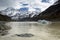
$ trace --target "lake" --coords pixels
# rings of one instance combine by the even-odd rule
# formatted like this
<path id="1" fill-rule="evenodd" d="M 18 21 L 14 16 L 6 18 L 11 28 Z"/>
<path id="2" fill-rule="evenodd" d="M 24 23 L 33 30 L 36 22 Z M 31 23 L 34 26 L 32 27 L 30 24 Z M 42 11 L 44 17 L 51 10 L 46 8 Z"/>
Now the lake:
<path id="1" fill-rule="evenodd" d="M 9 30 L 9 34 L 6 35 L 4 36 L 0 36 L 0 40 L 60 40 L 60 23 L 59 22 L 51 23 L 51 24 L 43 24 L 38 22 L 6 22 L 6 24 L 5 25 L 10 26 L 12 28 Z M 27 33 L 28 34 L 34 35 L 30 37 L 21 37 L 21 36 L 17 36 L 18 35 Z M 16 35 L 16 34 L 18 34 Z"/>

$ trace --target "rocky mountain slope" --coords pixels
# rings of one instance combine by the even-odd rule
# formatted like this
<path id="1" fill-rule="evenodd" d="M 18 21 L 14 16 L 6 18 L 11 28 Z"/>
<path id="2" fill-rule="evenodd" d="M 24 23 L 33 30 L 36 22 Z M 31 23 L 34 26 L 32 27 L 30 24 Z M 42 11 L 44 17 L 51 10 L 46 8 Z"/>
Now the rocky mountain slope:
<path id="1" fill-rule="evenodd" d="M 60 21 L 60 0 L 58 0 L 55 4 L 51 6 L 47 9 L 41 13 L 39 15 L 32 18 L 34 20 L 35 18 L 35 21 L 39 20 L 43 20 L 56 21 Z"/>

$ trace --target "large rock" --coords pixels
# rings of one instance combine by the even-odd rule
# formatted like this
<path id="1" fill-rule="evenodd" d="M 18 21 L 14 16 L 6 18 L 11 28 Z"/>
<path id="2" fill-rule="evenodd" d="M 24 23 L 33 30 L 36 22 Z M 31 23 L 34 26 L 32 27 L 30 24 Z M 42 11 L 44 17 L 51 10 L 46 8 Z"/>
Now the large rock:
<path id="1" fill-rule="evenodd" d="M 33 17 L 32 19 L 36 21 L 40 19 L 43 20 L 56 21 L 60 21 L 60 0 L 58 0 L 55 4 L 51 6 L 47 9 L 41 13 L 37 16 Z"/>

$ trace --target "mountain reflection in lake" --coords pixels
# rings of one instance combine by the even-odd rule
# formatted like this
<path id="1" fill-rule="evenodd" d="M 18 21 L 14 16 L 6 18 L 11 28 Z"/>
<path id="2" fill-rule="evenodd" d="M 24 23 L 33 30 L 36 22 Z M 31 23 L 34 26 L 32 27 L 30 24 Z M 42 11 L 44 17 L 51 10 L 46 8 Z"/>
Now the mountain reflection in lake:
<path id="1" fill-rule="evenodd" d="M 7 22 L 6 25 L 12 27 L 12 29 L 8 32 L 10 33 L 4 36 L 0 36 L 0 40 L 60 40 L 60 23 L 57 22 L 57 23 L 48 24 L 44 25 L 43 23 L 43 25 L 37 22 Z M 35 35 L 31 37 L 21 37 L 15 35 L 18 34 L 16 35 L 22 34 L 26 34 L 24 33 Z"/>

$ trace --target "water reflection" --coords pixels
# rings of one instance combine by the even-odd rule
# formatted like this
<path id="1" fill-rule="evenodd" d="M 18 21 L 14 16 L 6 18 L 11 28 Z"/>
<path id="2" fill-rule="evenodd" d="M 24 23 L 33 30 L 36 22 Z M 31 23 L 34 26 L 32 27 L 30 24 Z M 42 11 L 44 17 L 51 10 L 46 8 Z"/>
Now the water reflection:
<path id="1" fill-rule="evenodd" d="M 46 24 L 48 25 L 43 25 L 37 22 L 9 22 L 7 23 L 6 24 L 6 25 L 12 27 L 12 28 L 9 32 L 9 34 L 3 37 L 0 37 L 0 40 L 10 40 L 8 39 L 13 40 L 60 40 L 60 23 L 56 22 L 58 23 Z M 24 34 L 25 33 L 29 33 L 34 35 L 34 36 L 30 38 L 24 38 L 26 37 L 22 38 L 24 37 L 18 37 L 14 34 Z"/>

